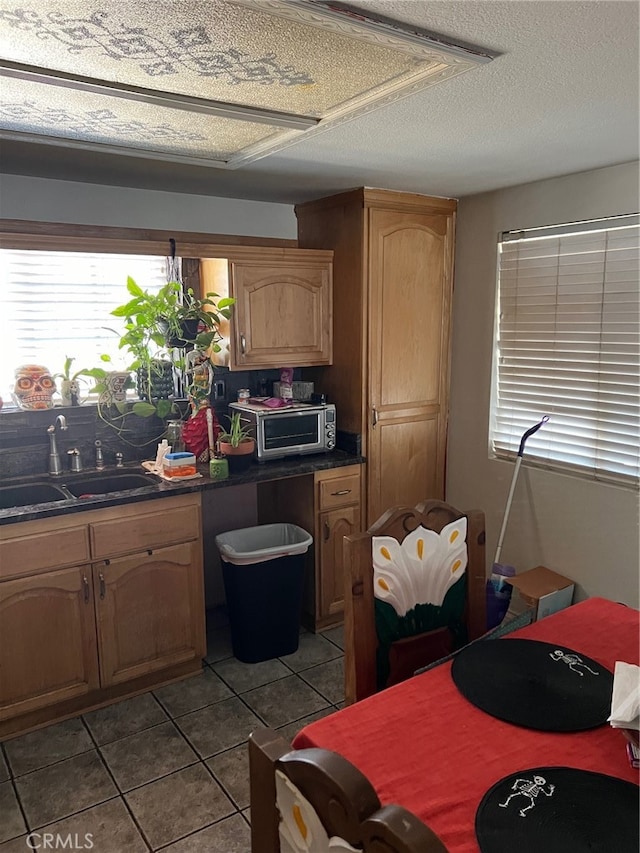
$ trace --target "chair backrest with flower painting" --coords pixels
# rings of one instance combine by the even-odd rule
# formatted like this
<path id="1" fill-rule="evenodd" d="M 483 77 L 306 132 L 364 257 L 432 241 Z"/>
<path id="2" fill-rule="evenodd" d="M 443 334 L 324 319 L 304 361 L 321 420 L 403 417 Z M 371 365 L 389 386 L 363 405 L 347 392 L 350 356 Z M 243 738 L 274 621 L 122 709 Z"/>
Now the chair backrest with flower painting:
<path id="1" fill-rule="evenodd" d="M 442 501 L 428 500 L 415 507 L 396 507 L 387 511 L 366 533 L 345 537 L 343 555 L 345 578 L 345 690 L 347 703 L 357 701 L 413 675 L 415 670 L 447 655 L 486 632 L 486 578 L 484 513 L 477 510 L 462 512 Z"/>

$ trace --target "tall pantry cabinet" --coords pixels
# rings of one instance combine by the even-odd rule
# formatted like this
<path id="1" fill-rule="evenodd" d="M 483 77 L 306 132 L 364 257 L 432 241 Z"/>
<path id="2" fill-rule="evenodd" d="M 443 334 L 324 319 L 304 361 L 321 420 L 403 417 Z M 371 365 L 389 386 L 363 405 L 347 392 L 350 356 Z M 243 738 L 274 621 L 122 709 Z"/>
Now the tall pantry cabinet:
<path id="1" fill-rule="evenodd" d="M 333 366 L 318 368 L 314 376 L 318 387 L 337 405 L 338 428 L 362 435 L 362 453 L 367 457 L 363 516 L 368 527 L 386 510 L 397 504 L 413 505 L 427 498 L 443 498 L 447 425 L 450 352 L 450 327 L 456 200 L 363 188 L 296 206 L 299 247 L 334 250 L 333 337 Z"/>

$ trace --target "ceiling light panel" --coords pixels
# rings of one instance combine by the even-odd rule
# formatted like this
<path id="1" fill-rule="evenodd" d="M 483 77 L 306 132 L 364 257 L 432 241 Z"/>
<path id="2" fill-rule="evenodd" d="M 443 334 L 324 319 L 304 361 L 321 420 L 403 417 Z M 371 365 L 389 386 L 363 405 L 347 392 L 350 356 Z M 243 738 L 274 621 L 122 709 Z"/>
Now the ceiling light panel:
<path id="1" fill-rule="evenodd" d="M 298 120 L 306 135 L 461 72 L 491 57 L 451 46 L 396 25 L 388 26 L 327 4 L 291 0 L 123 0 L 0 0 L 0 72 L 6 79 L 0 88 L 0 129 L 96 142 L 108 136 L 111 144 L 200 157 L 234 166 L 301 139 L 300 132 L 275 129 L 287 118 Z M 224 106 L 218 116 L 191 115 L 189 110 L 205 112 L 207 107 Z M 75 130 L 61 108 L 82 117 Z M 115 116 L 102 126 L 90 118 L 101 113 Z M 24 105 L 33 101 L 37 106 L 30 115 Z M 55 128 L 52 116 L 57 109 L 61 123 Z M 49 86 L 52 90 L 47 99 L 40 89 Z M 231 140 L 241 122 L 248 125 Z M 164 141 L 158 128 L 167 128 Z"/>
<path id="2" fill-rule="evenodd" d="M 5 79 L 0 88 L 0 124 L 5 130 L 99 144 L 144 150 L 224 163 L 239 151 L 264 142 L 282 133 L 281 129 L 264 124 L 170 109 L 152 104 L 133 102 L 105 95 L 73 90 L 20 80 Z"/>

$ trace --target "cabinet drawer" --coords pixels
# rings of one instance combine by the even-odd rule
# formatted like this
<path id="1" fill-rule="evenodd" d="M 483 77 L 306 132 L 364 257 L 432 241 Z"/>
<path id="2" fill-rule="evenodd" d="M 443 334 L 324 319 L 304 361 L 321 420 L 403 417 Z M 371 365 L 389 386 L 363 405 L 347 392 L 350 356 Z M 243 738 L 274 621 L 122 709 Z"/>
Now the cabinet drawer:
<path id="1" fill-rule="evenodd" d="M 68 566 L 90 562 L 89 540 L 86 524 L 74 527 L 67 527 L 58 531 L 35 533 L 26 533 L 0 542 L 0 580 L 31 574 L 35 572 L 52 570 Z"/>
<path id="2" fill-rule="evenodd" d="M 164 513 L 161 502 L 156 502 L 157 511 L 152 513 L 136 515 L 129 518 L 98 522 L 90 524 L 93 558 L 98 559 L 156 548 L 200 538 L 200 516 L 197 506 L 193 505 L 176 508 Z"/>
<path id="3" fill-rule="evenodd" d="M 319 509 L 322 511 L 349 504 L 359 502 L 360 498 L 360 473 L 355 473 L 342 477 L 338 477 L 320 481 L 319 486 Z"/>

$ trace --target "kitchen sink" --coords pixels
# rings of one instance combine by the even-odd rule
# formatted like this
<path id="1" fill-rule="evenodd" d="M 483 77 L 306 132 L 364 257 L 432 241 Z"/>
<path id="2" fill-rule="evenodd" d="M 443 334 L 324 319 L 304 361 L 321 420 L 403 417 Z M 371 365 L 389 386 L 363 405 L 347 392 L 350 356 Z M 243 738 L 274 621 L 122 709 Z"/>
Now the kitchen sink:
<path id="1" fill-rule="evenodd" d="M 156 477 L 149 475 L 125 472 L 119 473 L 112 472 L 108 474 L 91 476 L 74 480 L 69 479 L 64 482 L 64 488 L 77 498 L 87 496 L 100 495 L 112 492 L 117 492 L 157 485 L 159 481 Z"/>
<path id="2" fill-rule="evenodd" d="M 48 483 L 32 483 L 30 484 L 20 484 L 0 487 L 0 509 L 9 509 L 15 507 L 65 500 L 69 500 L 69 495 L 59 487 Z"/>

